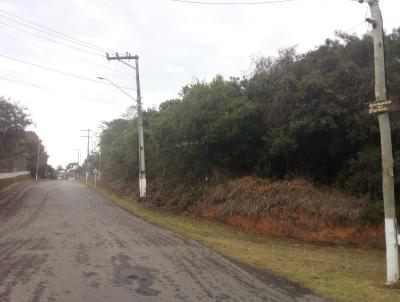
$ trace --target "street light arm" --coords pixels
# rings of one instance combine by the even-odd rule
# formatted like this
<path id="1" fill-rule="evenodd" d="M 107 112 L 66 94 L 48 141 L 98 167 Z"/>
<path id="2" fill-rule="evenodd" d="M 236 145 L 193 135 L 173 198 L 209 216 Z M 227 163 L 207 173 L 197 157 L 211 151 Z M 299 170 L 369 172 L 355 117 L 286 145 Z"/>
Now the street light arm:
<path id="1" fill-rule="evenodd" d="M 107 81 L 112 85 L 118 89 L 123 93 L 136 102 L 138 101 L 130 95 L 117 85 L 115 83 L 108 79 L 103 77 L 97 77 L 98 79 Z"/>

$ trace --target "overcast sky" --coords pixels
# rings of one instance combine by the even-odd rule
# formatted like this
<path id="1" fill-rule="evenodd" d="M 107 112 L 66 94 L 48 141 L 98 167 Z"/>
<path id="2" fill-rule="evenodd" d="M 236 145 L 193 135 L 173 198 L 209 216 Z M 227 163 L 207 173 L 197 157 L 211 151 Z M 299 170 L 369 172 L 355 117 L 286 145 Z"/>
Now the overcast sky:
<path id="1" fill-rule="evenodd" d="M 97 131 L 101 121 L 108 121 L 120 117 L 133 102 L 114 87 L 82 79 L 86 78 L 96 81 L 98 76 L 105 77 L 120 85 L 131 89 L 126 91 L 135 96 L 135 84 L 134 71 L 115 61 L 108 62 L 104 56 L 104 49 L 121 53 L 128 52 L 140 55 L 141 87 L 144 107 L 157 107 L 161 102 L 178 96 L 180 89 L 194 79 L 209 80 L 217 74 L 240 77 L 249 73 L 253 56 L 274 56 L 280 48 L 296 45 L 299 52 L 305 52 L 319 46 L 327 37 L 333 37 L 335 30 L 340 29 L 362 35 L 370 29 L 363 21 L 369 12 L 368 5 L 349 0 L 296 0 L 284 3 L 257 5 L 204 5 L 181 3 L 165 0 L 34 0 L 3 0 L 0 12 L 0 95 L 11 98 L 27 107 L 36 126 L 31 128 L 39 134 L 50 155 L 49 162 L 54 167 L 76 161 L 78 147 L 84 159 L 86 152 L 86 143 L 80 130 L 89 128 Z M 389 31 L 399 26 L 400 0 L 381 0 L 385 29 Z M 72 43 L 55 35 L 36 30 L 33 24 L 25 23 L 24 19 L 99 47 L 88 48 L 78 43 Z M 82 77 L 78 78 L 37 67 L 41 66 Z"/>

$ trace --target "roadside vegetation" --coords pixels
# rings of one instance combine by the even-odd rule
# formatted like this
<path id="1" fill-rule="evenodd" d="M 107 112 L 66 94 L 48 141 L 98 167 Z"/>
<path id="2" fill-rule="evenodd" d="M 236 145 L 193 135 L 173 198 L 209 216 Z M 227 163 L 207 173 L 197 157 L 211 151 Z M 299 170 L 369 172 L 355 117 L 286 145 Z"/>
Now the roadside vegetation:
<path id="1" fill-rule="evenodd" d="M 164 102 L 157 109 L 148 109 L 143 113 L 148 191 L 147 198 L 138 203 L 112 196 L 116 203 L 143 218 L 198 241 L 227 256 L 294 280 L 320 293 L 341 301 L 393 301 L 399 298 L 400 290 L 385 288 L 385 253 L 378 249 L 358 249 L 353 246 L 368 246 L 375 240 L 374 247 L 383 247 L 383 209 L 381 183 L 380 139 L 377 118 L 368 114 L 368 102 L 374 99 L 373 43 L 370 36 L 357 37 L 339 31 L 334 39 L 327 39 L 323 45 L 304 54 L 298 54 L 295 48 L 281 49 L 276 57 L 256 57 L 250 74 L 243 77 L 226 79 L 218 75 L 210 82 L 198 80 L 182 88 L 180 98 Z M 101 157 L 102 182 L 105 187 L 121 196 L 134 195 L 138 176 L 138 148 L 135 112 L 130 110 L 126 117 L 103 123 L 98 153 L 93 153 L 85 163 L 91 170 L 96 168 Z M 388 99 L 400 100 L 400 28 L 385 36 Z M 395 175 L 400 175 L 400 113 L 395 112 L 391 114 Z M 400 177 L 395 177 L 395 195 L 400 195 Z M 326 246 L 305 243 L 322 241 Z"/>
<path id="2" fill-rule="evenodd" d="M 26 109 L 10 99 L 0 96 L 0 173 L 4 173 L 18 171 L 31 171 L 32 177 L 36 172 L 36 163 L 38 152 L 38 144 L 40 139 L 36 133 L 32 131 L 25 130 L 32 122 Z M 39 176 L 43 178 L 54 171 L 47 163 L 48 156 L 44 146 L 40 144 Z M 8 181 L 2 181 L 3 184 Z"/>
<path id="3" fill-rule="evenodd" d="M 169 203 L 169 191 L 178 194 L 183 192 L 186 197 L 180 204 L 182 212 L 201 201 L 206 187 L 217 186 L 231 180 L 249 175 L 270 181 L 302 179 L 317 187 L 331 188 L 363 200 L 358 210 L 365 224 L 383 222 L 381 180 L 380 138 L 376 116 L 369 115 L 367 103 L 374 99 L 373 43 L 370 36 L 357 37 L 338 31 L 334 39 L 329 39 L 316 49 L 299 55 L 294 47 L 280 50 L 276 57 L 256 57 L 250 73 L 243 77 L 226 79 L 218 75 L 210 82 L 197 80 L 181 89 L 180 98 L 166 101 L 157 109 L 148 109 L 143 114 L 145 134 L 146 170 L 151 200 L 154 204 L 162 206 Z M 137 122 L 134 111 L 130 110 L 124 118 L 103 123 L 98 153 L 93 153 L 85 165 L 89 165 L 91 170 L 97 168 L 100 154 L 103 180 L 120 187 L 128 187 L 137 180 L 138 166 Z M 400 29 L 396 29 L 385 36 L 388 98 L 395 100 L 400 100 Z M 391 113 L 393 135 L 394 167 L 396 176 L 400 174 L 400 113 Z M 245 216 L 258 216 L 254 211 L 263 207 L 255 203 L 247 207 L 248 211 Z M 228 211 L 246 210 L 245 196 L 237 201 L 236 208 Z M 395 194 L 400 194 L 400 177 L 395 179 Z M 327 203 L 336 204 L 333 197 L 320 202 Z M 305 209 L 313 207 L 316 202 L 311 202 Z M 295 199 L 287 203 L 294 207 Z"/>
<path id="4" fill-rule="evenodd" d="M 197 219 L 191 216 L 174 214 L 154 209 L 147 208 L 141 203 L 123 198 L 111 193 L 102 187 L 97 187 L 97 191 L 110 199 L 119 206 L 140 217 L 150 222 L 173 231 L 187 238 L 195 240 L 212 249 L 230 258 L 246 264 L 273 272 L 278 275 L 292 280 L 323 295 L 339 301 L 361 301 L 370 302 L 397 301 L 400 295 L 400 288 L 389 288 L 384 285 L 385 275 L 385 251 L 306 244 L 288 239 L 279 239 L 244 231 L 240 228 L 230 227 L 213 220 Z"/>

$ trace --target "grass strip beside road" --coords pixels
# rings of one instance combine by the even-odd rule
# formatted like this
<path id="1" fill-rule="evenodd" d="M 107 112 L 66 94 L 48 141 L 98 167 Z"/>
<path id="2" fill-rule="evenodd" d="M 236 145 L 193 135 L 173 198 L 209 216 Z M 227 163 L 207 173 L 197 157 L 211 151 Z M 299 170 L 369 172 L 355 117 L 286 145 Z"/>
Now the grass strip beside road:
<path id="1" fill-rule="evenodd" d="M 400 301 L 400 288 L 396 286 L 388 289 L 384 284 L 386 273 L 385 251 L 381 251 L 339 247 L 331 247 L 293 242 L 289 240 L 273 238 L 243 231 L 238 228 L 231 227 L 218 222 L 182 216 L 143 207 L 139 203 L 129 201 L 113 194 L 103 188 L 95 189 L 103 195 L 109 198 L 117 205 L 147 221 L 175 232 L 187 238 L 195 240 L 208 247 L 228 257 L 260 269 L 264 269 L 273 272 L 279 276 L 285 277 L 315 291 L 315 292 L 339 301 Z"/>

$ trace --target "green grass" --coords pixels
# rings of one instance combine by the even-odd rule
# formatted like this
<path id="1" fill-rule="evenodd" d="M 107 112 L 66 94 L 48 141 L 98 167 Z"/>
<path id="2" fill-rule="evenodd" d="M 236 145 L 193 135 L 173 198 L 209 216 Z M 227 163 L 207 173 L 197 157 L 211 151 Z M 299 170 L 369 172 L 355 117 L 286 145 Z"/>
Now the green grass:
<path id="1" fill-rule="evenodd" d="M 10 178 L 8 179 L 1 179 L 0 182 L 0 191 L 4 189 L 14 183 L 14 178 Z M 32 177 L 29 175 L 20 175 L 22 176 L 18 176 L 15 178 L 15 182 L 18 182 L 24 180 L 29 179 Z"/>
<path id="2" fill-rule="evenodd" d="M 289 240 L 273 238 L 243 231 L 217 222 L 181 216 L 146 208 L 135 202 L 128 201 L 98 187 L 96 190 L 103 195 L 107 196 L 117 205 L 123 208 L 147 221 L 173 231 L 187 238 L 193 239 L 210 248 L 224 255 L 241 262 L 270 271 L 299 283 L 325 296 L 330 297 L 338 301 L 400 301 L 400 287 L 396 285 L 390 288 L 384 285 L 386 276 L 385 265 L 385 252 L 381 251 L 339 247 L 335 247 L 298 243 Z"/>

